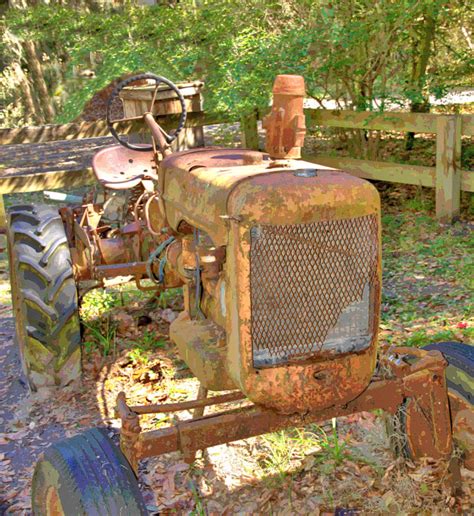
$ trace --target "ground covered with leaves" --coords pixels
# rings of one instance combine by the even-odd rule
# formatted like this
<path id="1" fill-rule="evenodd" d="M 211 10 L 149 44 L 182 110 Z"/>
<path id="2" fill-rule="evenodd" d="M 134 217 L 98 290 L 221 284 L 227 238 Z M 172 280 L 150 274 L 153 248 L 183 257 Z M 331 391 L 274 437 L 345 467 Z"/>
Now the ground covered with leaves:
<path id="1" fill-rule="evenodd" d="M 140 481 L 150 512 L 188 514 L 332 514 L 339 509 L 355 509 L 363 513 L 441 514 L 472 511 L 473 474 L 463 469 L 464 492 L 454 497 L 445 486 L 446 470 L 442 465 L 427 461 L 420 466 L 392 457 L 383 419 L 380 413 L 364 413 L 330 422 L 322 427 L 315 425 L 271 434 L 208 449 L 189 467 L 177 452 L 141 462 Z M 173 402 L 194 399 L 199 386 L 177 354 L 168 336 L 169 324 L 183 307 L 179 289 L 152 298 L 128 286 L 89 293 L 80 309 L 84 328 L 83 383 L 79 391 L 66 389 L 53 395 L 29 394 L 21 373 L 14 335 L 6 258 L 4 252 L 0 288 L 0 394 L 3 404 L 0 420 L 0 475 L 3 485 L 0 492 L 0 511 L 10 514 L 30 514 L 29 490 L 34 461 L 49 443 L 94 426 L 107 427 L 111 437 L 116 440 L 119 423 L 113 412 L 116 394 L 123 390 L 132 404 Z M 389 185 L 380 183 L 378 187 L 383 199 L 383 233 L 384 279 L 381 328 L 381 342 L 417 346 L 444 340 L 473 341 L 472 289 L 474 245 L 469 199 L 464 199 L 462 220 L 451 226 L 440 225 L 434 219 L 432 190 Z M 143 416 L 144 429 L 159 428 L 192 416 L 189 412 Z"/>

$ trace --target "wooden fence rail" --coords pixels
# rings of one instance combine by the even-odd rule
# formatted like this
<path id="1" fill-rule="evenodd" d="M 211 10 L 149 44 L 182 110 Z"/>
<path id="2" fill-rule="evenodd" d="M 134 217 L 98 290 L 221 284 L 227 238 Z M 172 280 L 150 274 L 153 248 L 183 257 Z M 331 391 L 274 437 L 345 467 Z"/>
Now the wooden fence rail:
<path id="1" fill-rule="evenodd" d="M 56 125 L 52 124 L 36 127 L 8 128 L 0 128 L 0 145 L 24 144 L 33 143 L 42 143 L 55 141 L 98 137 L 110 135 L 107 123 L 103 120 L 74 123 Z M 186 124 L 187 127 L 199 127 L 216 124 L 237 122 L 237 120 L 231 118 L 228 114 L 222 113 L 206 113 L 198 112 L 188 114 Z M 179 119 L 178 115 L 157 116 L 163 127 L 172 127 Z M 126 124 L 118 125 L 120 132 L 126 134 L 141 124 L 138 122 L 134 124 Z"/>
<path id="2" fill-rule="evenodd" d="M 474 115 L 445 115 L 414 113 L 401 113 L 387 112 L 381 113 L 340 110 L 335 111 L 318 109 L 306 110 L 307 124 L 311 129 L 318 126 L 336 128 L 425 133 L 436 134 L 436 167 L 431 167 L 340 157 L 316 153 L 304 153 L 303 158 L 309 161 L 345 170 L 362 178 L 432 187 L 436 188 L 436 216 L 441 222 L 450 223 L 459 216 L 461 191 L 474 192 L 474 171 L 461 170 L 461 136 L 474 136 Z M 242 129 L 250 134 L 245 136 L 244 141 L 254 141 L 257 130 L 257 124 L 247 122 Z M 249 120 L 256 119 L 251 114 Z M 262 119 L 262 112 L 257 118 Z"/>
<path id="3" fill-rule="evenodd" d="M 436 215 L 441 222 L 451 222 L 459 216 L 461 191 L 474 192 L 474 171 L 460 170 L 461 136 L 474 136 L 474 115 L 444 115 L 388 112 L 382 113 L 307 109 L 306 113 L 308 127 L 334 127 L 350 129 L 377 130 L 436 134 L 436 167 L 428 167 L 334 156 L 306 152 L 303 156 L 306 160 L 344 170 L 363 178 L 431 187 L 436 188 Z M 0 129 L 0 145 L 38 143 L 81 138 L 96 138 L 109 134 L 105 121 L 98 121 L 15 129 Z M 27 173 L 3 171 L 0 164 L 0 219 L 2 214 L 2 194 L 14 191 L 38 191 L 41 183 L 43 188 L 62 188 L 70 186 L 74 175 L 74 184 L 87 184 L 91 181 L 90 164 L 74 171 L 56 170 L 50 174 L 42 173 L 40 182 L 33 177 L 34 172 Z M 225 113 L 190 113 L 186 125 L 191 127 L 240 122 L 244 147 L 258 149 L 259 144 L 258 123 L 268 111 L 255 111 L 237 120 Z M 177 115 L 167 115 L 161 120 L 164 126 L 172 126 L 176 121 Z M 129 132 L 134 126 L 122 128 Z"/>

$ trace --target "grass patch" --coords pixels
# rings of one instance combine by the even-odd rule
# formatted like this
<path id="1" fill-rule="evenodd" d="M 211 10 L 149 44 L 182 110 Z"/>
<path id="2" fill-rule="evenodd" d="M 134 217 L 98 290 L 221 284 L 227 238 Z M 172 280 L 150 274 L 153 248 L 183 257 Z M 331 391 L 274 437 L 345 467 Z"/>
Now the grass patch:
<path id="1" fill-rule="evenodd" d="M 418 188 L 411 197 L 405 197 L 393 186 L 384 196 L 382 224 L 383 254 L 383 283 L 381 329 L 382 339 L 390 343 L 420 347 L 431 342 L 447 340 L 457 340 L 468 342 L 473 338 L 473 317 L 474 239 L 471 225 L 465 219 L 450 226 L 438 224 L 433 215 L 433 192 Z M 390 202 L 390 197 L 396 201 L 395 207 Z"/>
<path id="2" fill-rule="evenodd" d="M 305 428 L 294 428 L 265 435 L 261 438 L 262 448 L 262 454 L 259 460 L 262 475 L 270 479 L 270 483 L 280 485 L 290 476 L 302 469 L 311 469 L 314 465 L 324 473 L 332 472 L 346 460 L 352 456 L 347 442 L 339 437 L 335 418 L 330 423 L 330 427 L 324 428 L 314 424 L 309 425 Z"/>
<path id="3" fill-rule="evenodd" d="M 87 337 L 83 340 L 83 348 L 87 354 L 93 351 L 98 350 L 103 357 L 109 356 L 110 354 L 115 355 L 116 351 L 116 328 L 115 323 L 111 322 L 110 317 L 104 317 L 104 318 L 95 320 L 95 321 L 88 323 L 83 322 L 86 332 Z"/>
<path id="4" fill-rule="evenodd" d="M 128 346 L 132 348 L 127 355 L 135 365 L 147 365 L 154 352 L 158 349 L 164 349 L 167 345 L 167 340 L 158 337 L 154 331 L 145 331 L 138 340 L 130 341 Z"/>
<path id="5" fill-rule="evenodd" d="M 348 447 L 347 442 L 339 439 L 335 418 L 333 418 L 331 422 L 331 429 L 327 432 L 321 427 L 316 427 L 319 438 L 319 444 L 321 448 L 320 452 L 315 457 L 315 463 L 323 464 L 326 467 L 334 469 L 341 464 L 344 460 L 350 456 L 350 453 Z"/>

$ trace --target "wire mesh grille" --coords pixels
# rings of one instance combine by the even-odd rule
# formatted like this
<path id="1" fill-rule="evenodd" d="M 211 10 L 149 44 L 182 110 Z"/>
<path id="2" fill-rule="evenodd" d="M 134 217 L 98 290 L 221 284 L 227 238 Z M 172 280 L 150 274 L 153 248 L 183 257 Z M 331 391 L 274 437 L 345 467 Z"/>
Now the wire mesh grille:
<path id="1" fill-rule="evenodd" d="M 254 366 L 259 367 L 269 366 L 328 350 L 338 353 L 363 349 L 369 345 L 372 338 L 374 294 L 377 287 L 377 267 L 379 249 L 377 215 L 368 215 L 351 219 L 322 221 L 306 224 L 271 226 L 267 225 L 254 226 L 251 230 L 250 271 L 251 301 L 251 330 Z"/>

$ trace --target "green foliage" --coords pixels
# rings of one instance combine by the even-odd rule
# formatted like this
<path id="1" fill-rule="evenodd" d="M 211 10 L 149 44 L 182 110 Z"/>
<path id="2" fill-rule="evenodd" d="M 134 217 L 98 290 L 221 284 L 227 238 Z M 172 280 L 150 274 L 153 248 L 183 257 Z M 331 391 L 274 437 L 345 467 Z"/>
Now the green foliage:
<path id="1" fill-rule="evenodd" d="M 82 303 L 81 304 L 81 320 L 85 323 L 92 321 L 108 311 L 112 308 L 120 305 L 120 297 L 118 292 L 110 289 L 93 289 L 85 295 Z"/>
<path id="2" fill-rule="evenodd" d="M 300 462 L 305 456 L 309 452 L 319 448 L 319 443 L 316 434 L 309 430 L 296 428 L 289 430 L 285 430 L 265 435 L 262 439 L 263 446 L 265 451 L 260 462 L 262 470 L 266 475 L 274 476 L 278 483 L 281 483 L 294 468 L 296 463 Z"/>
<path id="3" fill-rule="evenodd" d="M 440 94 L 450 85 L 468 85 L 472 63 L 467 45 L 463 44 L 459 24 L 468 7 L 432 0 L 394 2 L 387 0 L 345 0 L 341 2 L 293 0 L 283 2 L 255 0 L 240 2 L 234 0 L 202 1 L 197 8 L 195 2 L 185 0 L 173 6 L 161 5 L 145 8 L 129 5 L 117 10 L 87 12 L 56 5 L 41 5 L 25 10 L 7 9 L 4 26 L 19 39 L 34 39 L 50 58 L 50 85 L 61 107 L 56 121 L 67 122 L 78 116 L 84 104 L 93 94 L 124 73 L 143 71 L 153 71 L 175 81 L 203 78 L 206 82 L 205 108 L 239 115 L 257 106 L 267 106 L 274 76 L 279 73 L 304 74 L 309 93 L 317 98 L 332 98 L 344 105 L 350 104 L 359 109 L 383 109 L 385 100 L 390 98 L 416 100 L 421 91 L 411 85 L 411 71 L 416 60 L 417 45 L 423 37 L 423 20 L 430 16 L 436 17 L 436 29 L 442 43 L 433 58 L 437 65 L 422 84 L 425 89 Z M 81 78 L 78 72 L 87 68 L 94 69 L 96 76 L 92 79 Z M 1 54 L 9 55 L 8 42 L 2 41 Z M 448 63 L 452 74 L 441 74 L 444 64 Z M 381 105 L 374 105 L 375 98 L 383 100 Z"/>
<path id="4" fill-rule="evenodd" d="M 150 356 L 153 352 L 166 346 L 167 342 L 165 339 L 159 339 L 153 331 L 147 331 L 141 336 L 140 340 L 131 341 L 127 344 L 133 349 L 127 354 L 134 364 L 141 364 L 145 365 L 149 362 Z"/>
<path id="5" fill-rule="evenodd" d="M 435 342 L 439 342 L 456 340 L 456 335 L 454 331 L 448 330 L 440 331 L 431 335 L 430 335 L 424 330 L 417 330 L 410 335 L 406 340 L 406 346 L 422 347 Z"/>
<path id="6" fill-rule="evenodd" d="M 332 418 L 331 431 L 326 433 L 322 427 L 318 429 L 320 434 L 319 443 L 322 451 L 316 456 L 316 462 L 327 464 L 334 468 L 340 465 L 349 455 L 348 447 L 346 442 L 339 439 L 337 430 L 336 419 Z"/>
<path id="7" fill-rule="evenodd" d="M 110 355 L 111 353 L 115 354 L 116 344 L 116 326 L 111 322 L 108 316 L 90 323 L 82 323 L 88 331 L 88 336 L 83 343 L 84 349 L 88 354 L 94 350 L 99 350 L 104 357 Z"/>
<path id="8" fill-rule="evenodd" d="M 305 428 L 296 428 L 268 434 L 261 438 L 265 452 L 260 461 L 260 465 L 264 474 L 272 476 L 280 485 L 287 475 L 293 473 L 296 467 L 304 463 L 305 469 L 314 465 L 322 466 L 328 470 L 327 472 L 333 472 L 343 461 L 351 456 L 347 443 L 339 438 L 336 423 L 336 419 L 332 419 L 330 431 L 326 432 L 322 427 L 312 424 Z"/>

